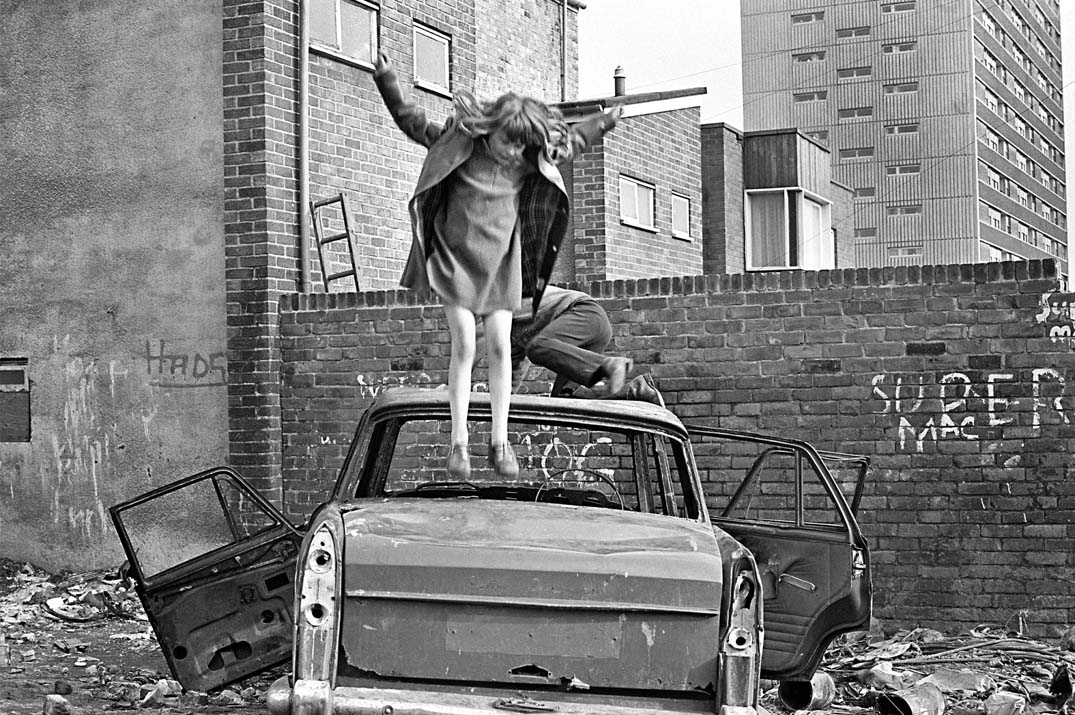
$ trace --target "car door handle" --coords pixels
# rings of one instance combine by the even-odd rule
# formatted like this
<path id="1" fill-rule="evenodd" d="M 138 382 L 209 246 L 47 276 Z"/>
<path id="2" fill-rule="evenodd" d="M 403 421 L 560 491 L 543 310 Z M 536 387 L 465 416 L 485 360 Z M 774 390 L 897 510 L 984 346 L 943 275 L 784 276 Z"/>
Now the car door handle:
<path id="1" fill-rule="evenodd" d="M 782 582 L 794 587 L 810 592 L 818 590 L 815 584 L 804 579 L 786 573 L 782 573 L 777 579 L 778 583 Z"/>

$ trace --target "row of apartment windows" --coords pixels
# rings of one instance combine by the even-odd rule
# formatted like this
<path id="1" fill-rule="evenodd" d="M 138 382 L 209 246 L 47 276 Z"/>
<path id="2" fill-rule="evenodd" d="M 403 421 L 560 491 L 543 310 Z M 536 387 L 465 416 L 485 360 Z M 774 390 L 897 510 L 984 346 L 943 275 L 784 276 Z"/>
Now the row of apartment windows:
<path id="1" fill-rule="evenodd" d="M 1006 159 L 1020 170 L 1032 177 L 1048 189 L 1055 193 L 1062 194 L 1065 188 L 1064 183 L 1044 169 L 1016 147 L 1004 139 L 984 123 L 979 120 L 978 125 L 978 138 L 985 146 Z"/>
<path id="2" fill-rule="evenodd" d="M 1033 246 L 1053 253 L 1052 244 L 1062 244 L 1046 234 L 1017 219 L 1009 214 L 983 201 L 980 201 L 980 220 L 995 229 L 1003 232 Z"/>
<path id="3" fill-rule="evenodd" d="M 912 12 L 916 9 L 916 0 L 890 0 L 880 3 L 880 12 L 883 14 L 894 14 Z M 790 20 L 792 25 L 797 25 L 810 24 L 823 21 L 825 17 L 825 10 L 815 10 L 813 11 L 796 13 L 790 14 Z"/>
<path id="4" fill-rule="evenodd" d="M 656 210 L 656 188 L 653 184 L 622 175 L 619 181 L 620 207 L 621 222 L 627 225 L 653 232 L 658 231 L 655 220 Z M 672 237 L 691 241 L 690 223 L 691 209 L 691 201 L 689 197 L 672 191 L 671 198 Z"/>
<path id="5" fill-rule="evenodd" d="M 1020 113 L 1014 110 L 980 81 L 976 85 L 976 98 L 994 113 L 998 115 L 1022 137 L 1035 146 L 1046 156 L 1058 165 L 1062 166 L 1064 162 L 1064 153 L 1050 142 L 1041 133 L 1036 131 L 1021 117 Z"/>
<path id="6" fill-rule="evenodd" d="M 363 0 L 309 0 L 311 49 L 366 66 L 373 66 L 378 52 L 379 5 Z M 414 79 L 416 86 L 444 93 L 450 92 L 450 62 L 451 36 L 428 25 L 414 21 L 412 25 L 412 44 L 414 56 Z"/>
<path id="7" fill-rule="evenodd" d="M 917 93 L 919 89 L 919 84 L 917 80 L 903 80 L 896 82 L 886 83 L 882 85 L 882 90 L 885 95 L 901 95 Z M 808 90 L 810 91 L 798 92 L 793 93 L 792 98 L 795 103 L 801 103 L 822 102 L 828 99 L 828 90 Z"/>
<path id="8" fill-rule="evenodd" d="M 1025 188 L 1011 178 L 1006 176 L 983 161 L 979 161 L 979 178 L 990 187 L 1016 201 L 1022 206 L 1047 219 L 1058 215 L 1063 217 L 1062 212 L 1052 208 L 1048 203 Z"/>
<path id="9" fill-rule="evenodd" d="M 1016 28 L 1038 53 L 1055 71 L 1060 72 L 1060 64 L 1041 40 L 1039 36 L 1023 18 L 1014 4 L 1009 1 L 1001 2 L 997 0 L 996 6 L 1001 7 Z M 1044 15 L 1036 5 L 1033 9 L 1036 22 L 1042 27 L 1045 35 L 1051 38 L 1059 45 L 1060 39 L 1060 32 Z M 985 14 L 984 8 L 979 7 L 980 11 Z"/>
<path id="10" fill-rule="evenodd" d="M 1063 126 L 1042 102 L 1009 72 L 997 58 L 978 42 L 977 47 L 979 53 L 978 59 L 983 65 L 988 70 L 1015 94 L 1017 98 L 1027 106 L 1055 131 L 1059 134 L 1063 132 Z M 1060 106 L 1063 100 L 1062 91 L 1050 82 L 1041 72 L 1036 72 L 1038 86 Z"/>
<path id="11" fill-rule="evenodd" d="M 1019 66 L 1031 76 L 1036 77 L 1039 84 L 1060 104 L 1059 90 L 1050 84 L 1042 84 L 1043 80 L 1047 81 L 1043 74 L 1012 37 L 1000 27 L 991 15 L 979 5 L 977 9 L 976 17 L 986 32 L 1000 43 Z M 1029 28 L 1024 26 L 1024 35 L 1035 46 L 1044 63 L 1052 68 L 1057 74 L 1061 74 L 1061 66 L 1059 61 L 1038 38 L 1029 32 Z"/>

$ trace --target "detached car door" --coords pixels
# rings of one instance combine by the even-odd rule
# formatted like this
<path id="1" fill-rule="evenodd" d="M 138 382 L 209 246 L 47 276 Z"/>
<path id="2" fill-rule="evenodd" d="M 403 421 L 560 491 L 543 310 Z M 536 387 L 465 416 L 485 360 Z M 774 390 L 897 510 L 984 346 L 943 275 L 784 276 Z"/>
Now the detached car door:
<path id="1" fill-rule="evenodd" d="M 830 472 L 822 454 L 804 442 L 702 427 L 689 428 L 713 524 L 735 537 L 753 552 L 760 571 L 763 593 L 764 638 L 762 676 L 783 681 L 808 678 L 816 668 L 828 644 L 840 633 L 868 627 L 872 603 L 869 549 L 842 491 Z M 853 501 L 858 502 L 865 473 L 866 459 L 826 452 L 833 464 L 858 466 Z"/>
<path id="2" fill-rule="evenodd" d="M 295 561 L 303 535 L 234 471 L 218 467 L 189 477 L 110 508 L 110 513 L 129 562 L 130 574 L 174 677 L 187 689 L 209 691 L 291 659 Z"/>

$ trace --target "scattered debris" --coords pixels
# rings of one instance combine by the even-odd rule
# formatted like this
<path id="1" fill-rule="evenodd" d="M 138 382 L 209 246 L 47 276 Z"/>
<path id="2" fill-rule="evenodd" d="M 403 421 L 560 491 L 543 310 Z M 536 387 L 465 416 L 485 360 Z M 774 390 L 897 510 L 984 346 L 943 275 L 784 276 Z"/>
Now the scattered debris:
<path id="1" fill-rule="evenodd" d="M 1022 636 L 1021 632 L 995 627 L 980 626 L 960 635 L 948 636 L 932 629 L 901 630 L 887 639 L 880 629 L 843 636 L 829 647 L 819 671 L 831 675 L 835 683 L 835 699 L 825 710 L 842 715 L 873 712 L 883 715 L 1013 715 L 1075 715 L 1071 674 L 1075 666 L 1075 628 L 1068 630 L 1063 637 L 1048 643 Z M 788 704 L 780 695 L 788 686 L 775 684 L 764 692 L 762 704 L 770 713 L 807 710 L 803 703 Z"/>

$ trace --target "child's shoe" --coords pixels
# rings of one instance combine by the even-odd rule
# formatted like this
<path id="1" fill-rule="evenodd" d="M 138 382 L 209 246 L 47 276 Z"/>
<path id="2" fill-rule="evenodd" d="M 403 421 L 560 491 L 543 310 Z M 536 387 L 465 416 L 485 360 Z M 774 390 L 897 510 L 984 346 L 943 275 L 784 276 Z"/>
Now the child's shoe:
<path id="1" fill-rule="evenodd" d="M 515 479 L 518 475 L 519 469 L 515 454 L 510 444 L 504 443 L 498 445 L 490 442 L 488 453 L 488 463 L 494 470 L 497 476 L 506 479 Z"/>
<path id="2" fill-rule="evenodd" d="M 467 444 L 454 443 L 450 447 L 447 457 L 447 461 L 446 466 L 449 477 L 455 480 L 464 481 L 470 478 L 470 459 Z"/>

